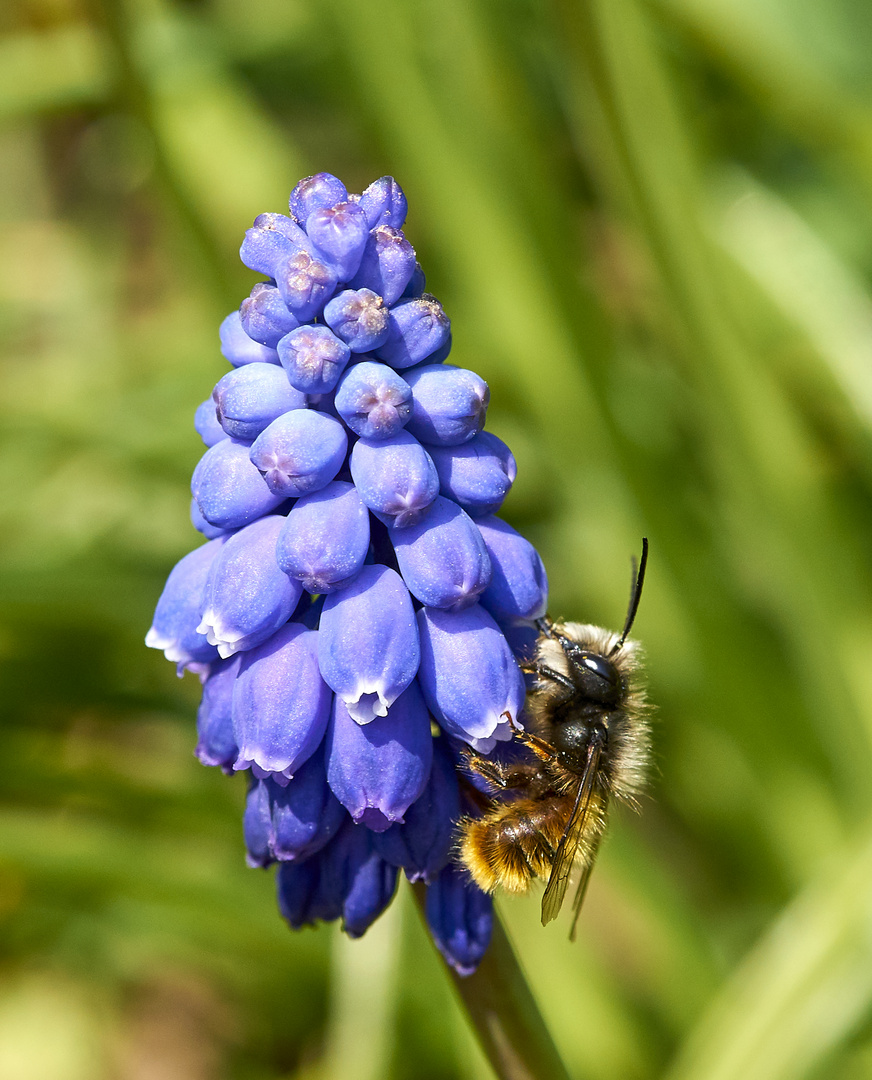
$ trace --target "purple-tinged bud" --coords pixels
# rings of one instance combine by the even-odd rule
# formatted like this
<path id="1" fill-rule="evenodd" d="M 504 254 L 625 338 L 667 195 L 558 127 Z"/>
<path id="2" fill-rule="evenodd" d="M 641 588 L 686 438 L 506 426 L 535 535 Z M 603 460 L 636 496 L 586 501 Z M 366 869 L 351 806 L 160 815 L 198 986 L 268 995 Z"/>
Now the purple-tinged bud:
<path id="1" fill-rule="evenodd" d="M 395 822 L 402 822 L 407 809 L 422 793 L 429 778 L 433 753 L 433 742 L 428 711 L 418 686 L 413 681 L 386 713 L 363 726 L 352 718 L 340 698 L 335 698 L 332 717 L 325 740 L 328 784 L 355 822 L 382 833 Z"/>
<path id="2" fill-rule="evenodd" d="M 404 379 L 389 366 L 371 361 L 364 361 L 355 365 L 343 376 L 336 394 L 335 406 L 338 413 L 350 429 L 363 438 L 381 440 L 393 437 L 403 428 L 411 413 L 411 389 Z"/>
<path id="3" fill-rule="evenodd" d="M 300 325 L 298 320 L 288 309 L 277 288 L 262 282 L 254 286 L 249 297 L 244 300 L 240 308 L 240 322 L 248 337 L 274 350 L 282 338 Z"/>
<path id="4" fill-rule="evenodd" d="M 215 402 L 210 398 L 200 404 L 195 411 L 194 422 L 195 429 L 208 449 L 228 436 L 222 427 L 217 416 Z"/>
<path id="5" fill-rule="evenodd" d="M 221 656 L 225 658 L 260 645 L 290 618 L 302 594 L 302 588 L 299 583 L 288 578 L 279 568 L 275 559 L 276 540 L 286 518 L 279 515 L 272 515 L 255 522 L 228 538 L 212 564 L 204 592 L 203 617 L 197 632 L 206 634 L 209 642 L 216 645 Z"/>
<path id="6" fill-rule="evenodd" d="M 300 181 L 292 191 L 289 200 L 289 208 L 296 221 L 303 225 L 314 210 L 331 207 L 348 199 L 348 193 L 343 183 L 336 177 L 326 172 L 320 172 Z"/>
<path id="7" fill-rule="evenodd" d="M 321 489 L 333 480 L 343 463 L 347 450 L 347 436 L 342 424 L 337 420 L 315 410 L 301 409 L 286 413 L 275 420 L 261 433 L 250 448 L 250 460 L 263 477 L 270 490 L 282 498 L 301 496 Z"/>
<path id="8" fill-rule="evenodd" d="M 313 924 L 317 920 L 332 921 L 340 917 L 342 910 L 342 899 L 337 890 L 330 891 L 321 888 L 321 852 L 308 860 L 281 863 L 276 876 L 277 898 L 280 912 L 294 931 Z"/>
<path id="9" fill-rule="evenodd" d="M 408 423 L 408 430 L 424 443 L 445 446 L 456 446 L 467 442 L 480 432 L 484 426 L 489 398 L 489 386 L 473 371 L 439 365 L 428 365 L 408 371 L 405 377 L 412 390 L 412 414 Z"/>
<path id="10" fill-rule="evenodd" d="M 476 518 L 493 514 L 500 508 L 516 477 L 517 470 L 514 457 L 504 442 L 488 432 L 481 432 L 462 446 L 451 447 L 429 446 L 428 450 L 439 475 L 441 493 L 457 502 L 472 517 Z"/>
<path id="11" fill-rule="evenodd" d="M 382 298 L 370 289 L 363 288 L 358 290 L 344 290 L 327 303 L 324 309 L 324 320 L 338 336 L 348 345 L 352 352 L 368 352 L 376 349 L 387 340 L 389 321 L 389 311 Z"/>
<path id="12" fill-rule="evenodd" d="M 246 850 L 246 864 L 251 868 L 265 868 L 274 862 L 270 844 L 272 829 L 269 780 L 258 780 L 251 776 L 243 818 L 243 833 Z"/>
<path id="13" fill-rule="evenodd" d="M 476 522 L 489 554 L 493 569 L 491 580 L 481 597 L 481 603 L 495 618 L 505 620 L 525 619 L 534 620 L 545 614 L 547 607 L 548 586 L 546 572 L 541 559 L 533 545 L 506 523 L 495 517 L 486 517 Z"/>
<path id="14" fill-rule="evenodd" d="M 463 871 L 450 862 L 428 889 L 425 908 L 428 924 L 435 943 L 448 964 L 461 976 L 469 976 L 476 970 L 490 942 L 493 925 L 493 898 L 480 890 Z"/>
<path id="15" fill-rule="evenodd" d="M 290 385 L 283 369 L 272 364 L 253 363 L 227 373 L 215 386 L 212 397 L 217 416 L 223 431 L 238 440 L 251 442 L 274 420 L 288 411 L 306 408 L 306 395 Z"/>
<path id="16" fill-rule="evenodd" d="M 369 515 L 353 485 L 335 480 L 319 491 L 299 499 L 290 512 L 279 536 L 276 548 L 277 563 L 286 574 L 302 583 L 303 587 L 312 594 L 329 593 L 343 588 L 350 583 L 363 567 L 370 543 Z"/>
<path id="17" fill-rule="evenodd" d="M 328 393 L 333 390 L 346 367 L 351 355 L 350 348 L 327 327 L 319 324 L 302 326 L 294 330 L 281 340 L 278 345 L 279 357 L 291 385 L 306 395 L 319 395 Z"/>
<path id="18" fill-rule="evenodd" d="M 209 674 L 203 685 L 202 698 L 197 714 L 197 724 L 198 742 L 194 753 L 203 765 L 221 767 L 225 772 L 232 773 L 232 766 L 239 755 L 232 724 L 232 699 L 234 682 L 239 669 L 240 657 L 236 656 L 226 660 L 219 660 L 210 666 Z"/>
<path id="19" fill-rule="evenodd" d="M 339 281 L 349 281 L 358 270 L 369 235 L 369 229 L 364 211 L 356 203 L 341 201 L 336 204 L 313 211 L 306 220 L 306 231 L 317 252 L 336 270 Z"/>
<path id="20" fill-rule="evenodd" d="M 399 528 L 404 528 L 421 521 L 429 510 L 439 491 L 438 476 L 429 455 L 413 436 L 403 430 L 390 438 L 379 440 L 361 438 L 353 447 L 350 459 L 351 475 L 363 501 L 386 524 Z"/>
<path id="21" fill-rule="evenodd" d="M 381 345 L 374 348 L 379 359 L 397 369 L 404 369 L 420 363 L 445 346 L 450 334 L 450 322 L 440 303 L 432 296 L 426 294 L 420 298 L 401 301 L 391 309 L 387 333 Z"/>
<path id="22" fill-rule="evenodd" d="M 245 238 L 240 249 L 240 258 L 244 265 L 271 278 L 275 277 L 275 268 L 283 261 L 291 257 L 301 249 L 310 250 L 310 246 L 304 230 L 289 217 L 273 213 L 263 213 L 256 218 L 252 228 L 246 231 Z"/>
<path id="23" fill-rule="evenodd" d="M 218 659 L 217 651 L 198 628 L 207 579 L 211 568 L 226 541 L 218 537 L 186 554 L 172 569 L 157 604 L 152 625 L 144 641 L 148 647 L 162 650 L 167 659 L 177 664 L 180 675 L 185 668 L 201 670 Z M 415 632 L 416 650 L 417 646 L 417 632 Z"/>
<path id="24" fill-rule="evenodd" d="M 402 228 L 407 216 L 407 200 L 399 184 L 390 176 L 385 176 L 371 183 L 360 197 L 359 204 L 365 213 L 369 229 L 382 225 L 386 225 L 396 229 Z"/>
<path id="25" fill-rule="evenodd" d="M 195 529 L 208 539 L 213 539 L 227 535 L 227 531 L 212 525 L 204 518 L 195 499 L 192 498 L 190 505 L 190 518 Z"/>
<path id="26" fill-rule="evenodd" d="M 321 617 L 319 635 L 319 664 L 324 679 L 344 702 L 350 714 L 358 723 L 365 724 L 385 714 L 415 677 L 420 658 L 418 635 L 411 599 L 402 579 L 390 568 L 379 565 L 366 566 L 346 589 L 327 595 Z"/>
<path id="27" fill-rule="evenodd" d="M 457 821 L 460 816 L 460 801 L 458 781 L 453 757 L 445 745 L 445 737 L 433 740 L 433 759 L 429 782 L 420 797 L 405 810 L 404 823 L 397 823 L 373 839 L 376 849 L 387 862 L 404 870 L 410 881 L 433 881 L 448 861 L 453 846 Z"/>
<path id="28" fill-rule="evenodd" d="M 322 740 L 329 719 L 332 694 L 319 673 L 317 657 L 317 632 L 308 630 L 298 623 L 287 623 L 260 646 L 251 650 L 243 657 L 233 691 L 233 727 L 240 754 L 233 767 L 238 770 L 250 768 L 259 779 L 271 774 L 281 785 L 315 752 Z"/>
<path id="29" fill-rule="evenodd" d="M 415 250 L 400 230 L 386 226 L 378 226 L 369 234 L 357 272 L 349 284 L 352 289 L 368 288 L 381 296 L 389 307 L 400 299 L 413 276 L 417 265 Z"/>
<path id="30" fill-rule="evenodd" d="M 419 681 L 429 708 L 440 724 L 448 733 L 463 739 L 482 752 L 488 752 L 497 741 L 511 737 L 511 723 L 519 717 L 525 701 L 525 686 L 522 674 L 505 638 L 494 620 L 479 604 L 455 613 L 425 607 L 418 614 L 421 654 Z"/>
<path id="31" fill-rule="evenodd" d="M 403 298 L 416 299 L 422 297 L 426 288 L 426 278 L 420 263 L 416 263 L 415 270 L 402 295 Z"/>
<path id="32" fill-rule="evenodd" d="M 491 564 L 484 541 L 476 525 L 456 503 L 439 495 L 423 522 L 392 530 L 391 537 L 400 571 L 409 590 L 417 599 L 428 606 L 456 611 L 474 604 L 491 580 Z"/>
<path id="33" fill-rule="evenodd" d="M 274 349 L 268 348 L 249 338 L 242 327 L 239 310 L 229 313 L 220 325 L 219 334 L 222 355 L 236 368 L 255 362 L 279 364 L 278 355 Z"/>
<path id="34" fill-rule="evenodd" d="M 302 250 L 277 263 L 274 276 L 278 290 L 287 307 L 300 323 L 305 323 L 318 316 L 327 300 L 334 294 L 338 280 L 335 270 L 308 251 Z"/>
<path id="35" fill-rule="evenodd" d="M 265 865 L 275 859 L 283 861 L 302 860 L 323 848 L 336 833 L 347 815 L 327 785 L 323 748 L 319 747 L 310 758 L 300 766 L 285 787 L 270 778 L 257 781 L 249 790 L 244 821 L 249 865 Z"/>
<path id="36" fill-rule="evenodd" d="M 390 902 L 396 887 L 397 872 L 376 854 L 373 845 L 373 835 L 370 830 L 356 826 L 348 818 L 336 835 L 324 849 L 302 862 L 283 863 L 279 868 L 277 879 L 279 906 L 282 914 L 294 930 L 319 920 L 330 921 L 342 916 L 344 930 L 350 937 L 359 937 L 384 910 Z"/>
<path id="37" fill-rule="evenodd" d="M 227 530 L 238 529 L 272 511 L 283 502 L 284 496 L 270 490 L 257 468 L 251 463 L 249 443 L 227 438 L 206 451 L 194 470 L 191 487 L 192 493 L 205 520 L 216 527 Z"/>

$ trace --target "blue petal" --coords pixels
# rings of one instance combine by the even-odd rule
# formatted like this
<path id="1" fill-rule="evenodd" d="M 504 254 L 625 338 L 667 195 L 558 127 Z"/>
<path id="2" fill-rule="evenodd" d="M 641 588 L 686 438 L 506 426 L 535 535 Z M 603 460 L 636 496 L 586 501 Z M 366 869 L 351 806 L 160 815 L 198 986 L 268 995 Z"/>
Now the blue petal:
<path id="1" fill-rule="evenodd" d="M 372 229 L 379 225 L 387 225 L 397 229 L 403 228 L 407 213 L 407 200 L 399 184 L 390 176 L 384 176 L 370 184 L 360 197 L 359 204 L 366 214 L 368 226 Z"/>
<path id="2" fill-rule="evenodd" d="M 326 172 L 320 172 L 298 181 L 289 198 L 289 209 L 301 226 L 313 211 L 333 206 L 337 203 L 345 201 L 349 196 L 344 184 L 335 176 Z"/>
<path id="3" fill-rule="evenodd" d="M 406 810 L 421 794 L 429 778 L 433 752 L 429 715 L 417 685 L 413 682 L 390 707 L 387 714 L 362 725 L 355 721 L 339 698 L 335 698 L 332 719 L 326 735 L 327 777 L 331 789 L 356 822 L 364 824 L 376 832 L 382 832 L 395 822 L 402 821 Z"/>
<path id="4" fill-rule="evenodd" d="M 428 449 L 439 476 L 441 493 L 455 501 L 473 517 L 489 515 L 497 512 L 514 482 L 517 470 L 515 460 L 506 444 L 488 432 L 482 432 L 461 446 L 447 447 L 431 445 Z"/>
<path id="5" fill-rule="evenodd" d="M 218 528 L 229 530 L 241 528 L 277 508 L 284 500 L 284 496 L 271 491 L 250 459 L 250 448 L 248 444 L 228 437 L 207 450 L 196 466 L 192 477 L 191 490 L 205 520 Z"/>
<path id="6" fill-rule="evenodd" d="M 328 393 L 334 389 L 351 356 L 350 349 L 327 327 L 319 324 L 302 326 L 291 332 L 278 343 L 278 352 L 283 367 L 292 386 L 306 395 L 319 395 Z"/>
<path id="7" fill-rule="evenodd" d="M 335 397 L 335 408 L 350 429 L 361 437 L 378 440 L 388 439 L 399 433 L 411 414 L 411 390 L 407 382 L 397 373 L 386 365 L 370 361 L 363 361 L 353 366 L 342 378 Z"/>
<path id="8" fill-rule="evenodd" d="M 259 435 L 250 448 L 250 460 L 263 477 L 271 492 L 282 498 L 305 495 L 325 487 L 336 475 L 342 465 L 347 449 L 347 436 L 341 422 L 316 410 L 298 409 L 278 417 Z"/>
<path id="9" fill-rule="evenodd" d="M 425 517 L 438 493 L 439 487 L 438 475 L 428 454 L 417 440 L 404 430 L 387 439 L 360 439 L 353 447 L 349 462 L 351 474 L 363 502 L 386 523 L 399 529 L 421 521 Z"/>
<path id="10" fill-rule="evenodd" d="M 420 363 L 444 347 L 450 336 L 450 322 L 441 305 L 434 297 L 426 295 L 420 298 L 401 301 L 391 309 L 387 333 L 380 347 L 374 347 L 377 357 L 396 369 L 404 369 Z"/>
<path id="11" fill-rule="evenodd" d="M 347 586 L 363 567 L 370 540 L 369 515 L 353 485 L 340 481 L 334 481 L 321 490 L 298 500 L 290 512 L 278 538 L 276 556 L 279 567 L 291 577 L 300 581 L 305 589 L 314 594 L 331 592 Z"/>
<path id="12" fill-rule="evenodd" d="M 288 578 L 279 568 L 275 559 L 276 540 L 285 520 L 282 516 L 273 515 L 258 521 L 234 534 L 227 540 L 211 566 L 204 594 L 203 616 L 198 632 L 206 634 L 210 643 L 217 645 L 219 653 L 224 657 L 252 648 L 263 642 L 289 619 L 300 598 L 303 590 L 299 583 Z"/>
<path id="13" fill-rule="evenodd" d="M 428 889 L 426 901 L 426 916 L 435 944 L 449 965 L 462 976 L 468 976 L 476 970 L 490 942 L 493 926 L 493 899 L 480 890 L 463 871 L 450 863 Z"/>
<path id="14" fill-rule="evenodd" d="M 241 324 L 247 335 L 256 341 L 271 349 L 275 349 L 280 339 L 300 325 L 296 317 L 289 311 L 276 286 L 261 282 L 254 286 L 249 297 L 245 299 L 240 307 L 240 318 Z"/>
<path id="15" fill-rule="evenodd" d="M 202 697 L 197 714 L 197 725 L 198 741 L 195 753 L 201 763 L 208 766 L 218 766 L 228 773 L 239 755 L 232 724 L 232 698 L 235 679 L 239 669 L 240 658 L 235 656 L 227 660 L 220 660 L 210 666 L 209 674 L 203 686 Z"/>
<path id="16" fill-rule="evenodd" d="M 336 269 L 339 280 L 349 281 L 358 270 L 369 233 L 365 212 L 356 203 L 340 201 L 330 206 L 313 210 L 306 219 L 305 228 L 311 242 L 328 263 Z"/>
<path id="17" fill-rule="evenodd" d="M 399 300 L 413 275 L 417 264 L 415 250 L 400 230 L 383 225 L 373 229 L 369 235 L 357 273 L 348 283 L 351 289 L 369 288 L 382 297 L 385 303 L 390 306 Z"/>
<path id="18" fill-rule="evenodd" d="M 268 348 L 249 338 L 242 326 L 239 310 L 229 314 L 220 325 L 219 334 L 222 355 L 235 367 L 255 362 L 279 363 L 278 354 L 272 349 Z"/>
<path id="19" fill-rule="evenodd" d="M 383 716 L 415 677 L 420 658 L 418 633 L 410 596 L 400 577 L 387 566 L 372 565 L 365 567 L 347 588 L 327 596 L 321 616 L 318 647 L 320 669 L 325 680 L 345 703 L 352 717 L 360 723 L 369 723 L 377 716 Z"/>
<path id="20" fill-rule="evenodd" d="M 368 352 L 378 348 L 388 337 L 389 311 L 382 298 L 370 289 L 363 288 L 356 290 L 345 290 L 329 301 L 324 308 L 324 320 L 334 333 L 348 345 L 353 353 Z"/>
<path id="21" fill-rule="evenodd" d="M 390 534 L 401 573 L 411 593 L 425 605 L 456 611 L 475 603 L 491 579 L 491 562 L 483 539 L 474 522 L 455 502 L 439 496 L 424 521 L 402 529 L 393 529 Z"/>
<path id="22" fill-rule="evenodd" d="M 489 398 L 489 389 L 485 381 L 472 371 L 441 365 L 430 364 L 406 372 L 406 378 L 412 390 L 412 414 L 408 423 L 408 430 L 424 443 L 451 446 L 463 444 L 479 433 L 484 426 Z"/>
<path id="23" fill-rule="evenodd" d="M 534 620 L 544 615 L 547 609 L 548 591 L 547 575 L 541 559 L 533 545 L 506 523 L 495 517 L 485 517 L 476 521 L 490 557 L 493 571 L 490 583 L 481 596 L 481 603 L 495 618 L 505 620 Z"/>
<path id="24" fill-rule="evenodd" d="M 218 421 L 225 433 L 241 441 L 252 441 L 274 420 L 286 412 L 306 408 L 306 396 L 290 385 L 282 367 L 257 362 L 229 372 L 215 385 L 212 396 Z"/>
<path id="25" fill-rule="evenodd" d="M 454 613 L 424 607 L 418 614 L 421 649 L 420 683 L 429 708 L 444 729 L 485 751 L 490 748 L 482 740 L 503 740 L 511 737 L 511 725 L 520 715 L 525 699 L 525 686 L 522 674 L 504 636 L 493 619 L 479 604 Z"/>
<path id="26" fill-rule="evenodd" d="M 214 663 L 218 658 L 218 651 L 198 627 L 204 599 L 205 587 L 210 570 L 225 542 L 224 537 L 214 539 L 184 556 L 171 571 L 157 604 L 152 625 L 145 639 L 147 647 L 163 650 L 167 659 L 183 667 Z"/>
<path id="27" fill-rule="evenodd" d="M 329 718 L 332 695 L 320 675 L 317 662 L 317 634 L 296 623 L 288 623 L 267 641 L 244 656 L 235 683 L 233 695 L 233 725 L 240 756 L 233 767 L 240 769 L 253 768 L 256 775 L 276 774 L 284 782 L 315 752 L 323 737 Z"/>

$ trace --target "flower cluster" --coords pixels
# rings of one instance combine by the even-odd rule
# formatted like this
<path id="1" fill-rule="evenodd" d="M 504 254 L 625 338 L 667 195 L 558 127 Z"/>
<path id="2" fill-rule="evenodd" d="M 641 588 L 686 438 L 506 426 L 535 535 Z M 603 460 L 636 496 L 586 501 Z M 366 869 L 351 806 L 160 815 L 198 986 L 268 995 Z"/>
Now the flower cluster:
<path id="1" fill-rule="evenodd" d="M 360 936 L 392 899 L 399 871 L 428 885 L 427 915 L 437 946 L 460 972 L 473 971 L 490 940 L 491 902 L 452 860 L 453 834 L 463 797 L 458 781 L 459 752 L 465 744 L 485 754 L 508 739 L 525 700 L 525 683 L 507 638 L 545 612 L 547 585 L 541 560 L 527 540 L 495 516 L 516 475 L 509 447 L 483 429 L 490 391 L 478 374 L 445 364 L 451 345 L 450 322 L 438 300 L 424 291 L 424 276 L 404 232 L 407 201 L 396 181 L 386 176 L 355 196 L 333 175 L 321 173 L 300 182 L 290 196 L 290 216 L 269 213 L 258 216 L 240 248 L 242 261 L 265 278 L 220 327 L 221 349 L 232 367 L 197 411 L 194 425 L 208 448 L 193 473 L 192 521 L 208 541 L 183 558 L 170 574 L 146 641 L 203 680 L 196 753 L 202 762 L 251 777 L 243 828 L 251 866 L 278 864 L 279 908 L 292 926 L 340 918 L 348 935 Z"/>

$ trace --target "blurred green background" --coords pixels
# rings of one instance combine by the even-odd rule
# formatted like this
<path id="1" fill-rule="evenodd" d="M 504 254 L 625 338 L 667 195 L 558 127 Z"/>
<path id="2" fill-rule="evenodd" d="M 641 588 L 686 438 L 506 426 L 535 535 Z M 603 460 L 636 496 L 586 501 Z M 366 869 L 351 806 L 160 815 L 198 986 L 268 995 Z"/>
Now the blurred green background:
<path id="1" fill-rule="evenodd" d="M 291 935 L 276 914 L 271 875 L 244 868 L 239 818 L 244 784 L 198 766 L 191 754 L 198 685 L 141 643 L 166 572 L 198 540 L 188 522 L 188 477 L 202 450 L 190 421 L 223 371 L 216 326 L 257 280 L 236 258 L 242 234 L 257 212 L 282 209 L 297 178 L 328 169 L 357 191 L 384 172 L 396 175 L 410 199 L 407 232 L 454 325 L 454 362 L 478 370 L 492 385 L 489 427 L 513 446 L 521 473 L 503 515 L 538 544 L 552 578 L 551 614 L 619 626 L 626 604 L 630 556 L 648 534 L 652 561 L 636 632 L 646 646 L 656 712 L 656 772 L 641 815 L 617 813 L 572 947 L 564 923 L 541 929 L 537 897 L 501 905 L 525 968 L 572 1075 L 593 1080 L 861 1080 L 872 1076 L 872 541 L 872 10 L 864 0 L 257 0 L 23 0 L 0 13 L 0 332 L 2 336 L 2 773 L 0 811 L 0 1079 L 5 1080 L 374 1080 L 488 1077 L 406 893 L 360 943 L 347 943 L 332 927 Z"/>

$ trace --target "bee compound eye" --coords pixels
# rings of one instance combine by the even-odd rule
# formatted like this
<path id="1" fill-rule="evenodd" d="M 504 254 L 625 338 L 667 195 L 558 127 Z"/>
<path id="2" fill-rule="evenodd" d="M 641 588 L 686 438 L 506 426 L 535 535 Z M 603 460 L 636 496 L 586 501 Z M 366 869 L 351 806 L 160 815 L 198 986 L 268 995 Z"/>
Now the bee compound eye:
<path id="1" fill-rule="evenodd" d="M 619 675 L 613 663 L 606 657 L 596 653 L 581 653 L 580 664 L 587 670 L 608 684 L 616 686 L 619 682 Z"/>

